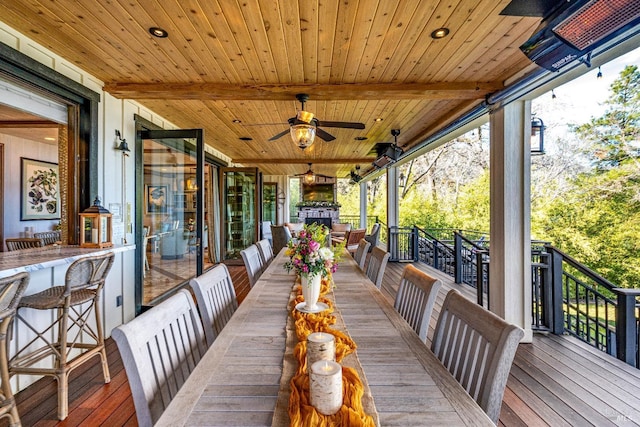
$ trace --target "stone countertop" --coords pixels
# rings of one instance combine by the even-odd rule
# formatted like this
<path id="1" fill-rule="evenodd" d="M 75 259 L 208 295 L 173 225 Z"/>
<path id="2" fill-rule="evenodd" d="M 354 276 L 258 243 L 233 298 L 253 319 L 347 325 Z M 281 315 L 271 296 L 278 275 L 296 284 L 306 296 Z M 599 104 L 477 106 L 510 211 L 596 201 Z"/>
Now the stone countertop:
<path id="1" fill-rule="evenodd" d="M 36 248 L 7 252 L 0 252 L 0 277 L 5 277 L 24 271 L 31 272 L 45 269 L 65 264 L 69 264 L 82 257 L 112 252 L 118 253 L 135 249 L 135 245 L 118 245 L 108 248 L 80 248 L 79 246 L 65 245 L 51 245 L 41 248 Z"/>

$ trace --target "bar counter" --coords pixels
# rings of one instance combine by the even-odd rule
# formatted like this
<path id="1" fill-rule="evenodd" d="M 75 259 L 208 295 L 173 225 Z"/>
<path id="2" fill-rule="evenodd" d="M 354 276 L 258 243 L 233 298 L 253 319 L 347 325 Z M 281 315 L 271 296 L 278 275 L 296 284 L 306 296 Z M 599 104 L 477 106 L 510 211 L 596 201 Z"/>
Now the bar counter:
<path id="1" fill-rule="evenodd" d="M 27 272 L 31 273 L 42 270 L 62 265 L 68 265 L 78 259 L 86 256 L 103 254 L 109 252 L 118 253 L 135 249 L 135 245 L 117 245 L 107 248 L 83 248 L 73 245 L 51 245 L 47 247 L 26 249 L 8 252 L 0 252 L 0 277 L 6 277 L 21 272 Z"/>

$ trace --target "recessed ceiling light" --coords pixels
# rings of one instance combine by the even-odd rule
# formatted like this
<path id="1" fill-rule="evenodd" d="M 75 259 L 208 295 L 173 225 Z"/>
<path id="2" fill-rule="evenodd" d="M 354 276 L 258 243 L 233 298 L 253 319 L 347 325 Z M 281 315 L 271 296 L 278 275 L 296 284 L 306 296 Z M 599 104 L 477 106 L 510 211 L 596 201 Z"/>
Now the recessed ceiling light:
<path id="1" fill-rule="evenodd" d="M 442 27 L 435 30 L 431 33 L 431 37 L 434 39 L 440 39 L 445 37 L 449 34 L 450 30 L 446 27 Z"/>
<path id="2" fill-rule="evenodd" d="M 51 137 L 45 137 L 44 139 L 48 141 L 57 141 L 57 138 Z"/>
<path id="3" fill-rule="evenodd" d="M 375 122 L 379 122 L 383 121 L 383 118 L 379 117 L 378 117 L 374 119 Z"/>
<path id="4" fill-rule="evenodd" d="M 233 119 L 232 122 L 237 124 L 242 123 L 241 120 L 237 119 Z"/>
<path id="5" fill-rule="evenodd" d="M 239 137 L 240 140 L 245 141 L 251 141 L 254 139 L 250 137 Z"/>
<path id="6" fill-rule="evenodd" d="M 353 138 L 358 141 L 363 141 L 368 139 L 368 137 L 364 136 L 360 136 Z"/>
<path id="7" fill-rule="evenodd" d="M 161 28 L 157 27 L 151 27 L 150 29 L 149 27 L 149 32 L 154 36 L 160 38 L 164 38 L 168 37 L 168 32 L 165 30 Z"/>

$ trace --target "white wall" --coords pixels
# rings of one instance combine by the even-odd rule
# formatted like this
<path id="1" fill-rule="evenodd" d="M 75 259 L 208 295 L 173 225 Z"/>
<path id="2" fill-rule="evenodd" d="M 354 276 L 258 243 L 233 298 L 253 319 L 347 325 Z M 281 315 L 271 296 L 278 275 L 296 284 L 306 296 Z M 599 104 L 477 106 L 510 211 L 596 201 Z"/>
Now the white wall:
<path id="1" fill-rule="evenodd" d="M 135 136 L 134 113 L 166 129 L 175 129 L 174 125 L 134 101 L 117 99 L 102 90 L 104 83 L 0 21 L 0 41 L 71 79 L 100 94 L 98 138 L 99 142 L 98 165 L 98 189 L 103 205 L 108 208 L 113 204 L 120 204 L 122 213 L 121 218 L 113 220 L 114 232 L 114 240 L 115 244 L 134 243 L 134 208 L 135 192 L 143 190 L 134 188 L 135 156 L 133 151 Z M 110 335 L 112 328 L 133 318 L 135 314 L 134 296 L 135 282 L 135 251 L 122 252 L 122 262 L 119 268 L 112 270 L 110 274 L 109 286 L 106 286 L 103 300 L 105 317 L 105 332 Z M 132 150 L 124 160 L 121 152 L 115 150 L 116 145 L 115 130 L 120 130 Z M 116 298 L 119 294 L 123 296 L 123 304 L 120 308 L 116 306 Z M 9 230 L 5 227 L 6 235 L 9 235 Z M 4 221 L 7 228 L 10 221 Z"/>
<path id="2" fill-rule="evenodd" d="M 4 145 L 5 158 L 4 167 L 4 186 L 3 190 L 5 207 L 4 214 L 4 238 L 25 237 L 25 228 L 33 226 L 34 232 L 50 231 L 60 220 L 38 220 L 20 221 L 21 213 L 20 209 L 21 203 L 21 157 L 54 163 L 58 163 L 58 145 L 37 142 L 14 136 L 4 134 L 0 134 L 0 144 Z"/>

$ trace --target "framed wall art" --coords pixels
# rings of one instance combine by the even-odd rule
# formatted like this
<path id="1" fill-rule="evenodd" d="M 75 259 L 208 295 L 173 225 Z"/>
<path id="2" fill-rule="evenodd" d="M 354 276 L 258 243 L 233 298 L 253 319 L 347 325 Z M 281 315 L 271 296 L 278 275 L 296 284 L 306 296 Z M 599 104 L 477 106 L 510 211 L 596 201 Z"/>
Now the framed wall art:
<path id="1" fill-rule="evenodd" d="M 60 219 L 59 173 L 58 164 L 26 158 L 21 158 L 21 220 L 37 220 Z"/>
<path id="2" fill-rule="evenodd" d="M 146 185 L 146 189 L 145 193 L 146 199 L 146 213 L 154 214 L 155 213 L 166 213 L 168 205 L 167 201 L 168 195 L 168 185 Z"/>

